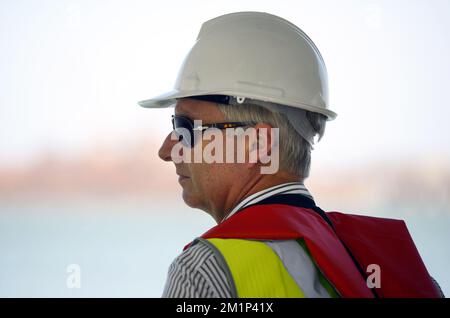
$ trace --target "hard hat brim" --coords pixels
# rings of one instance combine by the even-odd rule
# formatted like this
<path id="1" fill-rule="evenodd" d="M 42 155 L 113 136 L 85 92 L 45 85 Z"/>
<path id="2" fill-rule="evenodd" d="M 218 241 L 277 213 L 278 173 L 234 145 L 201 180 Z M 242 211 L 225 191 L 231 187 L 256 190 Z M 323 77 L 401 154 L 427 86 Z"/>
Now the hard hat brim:
<path id="1" fill-rule="evenodd" d="M 161 94 L 150 99 L 139 101 L 138 103 L 141 107 L 148 108 L 166 108 L 172 106 L 176 103 L 176 98 L 186 97 L 180 91 L 176 90 L 171 90 L 171 91 Z"/>
<path id="2" fill-rule="evenodd" d="M 206 91 L 202 92 L 198 91 L 194 92 L 190 91 L 184 92 L 174 89 L 172 90 L 154 97 L 150 99 L 139 101 L 138 105 L 145 108 L 165 108 L 170 107 L 175 105 L 177 99 L 182 98 L 197 96 L 219 94 L 224 95 L 228 95 L 232 96 L 237 95 L 229 91 L 213 92 Z M 337 114 L 329 109 L 325 109 L 310 105 L 286 101 L 287 102 L 282 103 L 283 105 L 295 107 L 304 109 L 313 112 L 317 112 L 322 114 L 326 116 L 328 120 L 333 120 L 336 118 Z M 251 96 L 250 98 L 264 100 L 257 96 Z M 276 102 L 269 99 L 267 100 L 270 102 Z"/>
<path id="3" fill-rule="evenodd" d="M 203 91 L 198 91 L 194 92 L 190 91 L 184 92 L 174 89 L 172 90 L 154 97 L 150 99 L 139 101 L 138 105 L 145 108 L 166 108 L 172 106 L 176 103 L 176 99 L 197 96 L 202 96 L 207 95 L 218 94 L 217 92 Z"/>

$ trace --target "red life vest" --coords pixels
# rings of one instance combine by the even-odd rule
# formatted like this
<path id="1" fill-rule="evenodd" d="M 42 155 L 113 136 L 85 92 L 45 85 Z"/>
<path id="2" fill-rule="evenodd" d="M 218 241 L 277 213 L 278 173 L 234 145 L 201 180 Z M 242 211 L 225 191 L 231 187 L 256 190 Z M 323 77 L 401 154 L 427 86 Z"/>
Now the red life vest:
<path id="1" fill-rule="evenodd" d="M 335 212 L 328 212 L 327 216 L 332 222 L 335 230 L 319 215 L 312 209 L 280 204 L 268 204 L 248 207 L 203 234 L 201 238 L 227 238 L 242 239 L 275 240 L 303 239 L 318 267 L 343 297 L 374 297 L 365 280 L 342 243 L 343 242 L 351 252 L 358 263 L 364 270 L 371 264 L 377 264 L 381 270 L 381 287 L 374 290 L 379 297 L 440 297 L 406 227 L 404 221 L 391 219 L 352 215 Z"/>

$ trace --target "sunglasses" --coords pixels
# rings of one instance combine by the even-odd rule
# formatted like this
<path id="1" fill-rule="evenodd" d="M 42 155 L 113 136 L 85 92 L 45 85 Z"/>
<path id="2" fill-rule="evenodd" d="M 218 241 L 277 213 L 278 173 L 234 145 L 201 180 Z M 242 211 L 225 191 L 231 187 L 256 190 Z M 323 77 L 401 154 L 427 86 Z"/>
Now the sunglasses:
<path id="1" fill-rule="evenodd" d="M 253 123 L 239 122 L 231 122 L 213 123 L 205 125 L 198 126 L 194 126 L 194 121 L 188 117 L 182 116 L 172 115 L 172 124 L 173 128 L 180 142 L 181 140 L 185 146 L 193 148 L 195 144 L 194 131 L 200 131 L 202 132 L 210 128 L 224 129 L 229 128 L 243 127 L 246 126 L 253 125 Z"/>

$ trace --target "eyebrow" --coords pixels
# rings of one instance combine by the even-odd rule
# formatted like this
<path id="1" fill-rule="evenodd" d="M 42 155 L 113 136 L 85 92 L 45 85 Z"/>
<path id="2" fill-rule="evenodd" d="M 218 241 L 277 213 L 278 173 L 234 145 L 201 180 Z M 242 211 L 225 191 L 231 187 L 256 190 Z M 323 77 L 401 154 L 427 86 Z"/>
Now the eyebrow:
<path id="1" fill-rule="evenodd" d="M 175 110 L 174 115 L 178 116 L 182 116 L 189 117 L 189 118 L 193 115 L 188 111 L 182 111 L 176 112 Z"/>
<path id="2" fill-rule="evenodd" d="M 187 117 L 191 119 L 199 119 L 198 116 L 194 116 L 194 114 L 188 109 L 182 109 L 181 111 L 179 110 L 177 114 L 177 109 L 175 105 L 175 107 L 174 114 L 178 116 L 183 116 Z"/>

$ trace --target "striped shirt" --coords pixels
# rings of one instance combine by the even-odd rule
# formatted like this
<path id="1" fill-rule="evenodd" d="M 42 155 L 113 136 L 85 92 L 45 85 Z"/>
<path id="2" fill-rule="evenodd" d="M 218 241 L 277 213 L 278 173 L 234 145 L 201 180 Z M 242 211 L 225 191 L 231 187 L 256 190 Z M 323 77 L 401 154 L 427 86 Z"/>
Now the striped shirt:
<path id="1" fill-rule="evenodd" d="M 175 298 L 231 298 L 231 287 L 223 268 L 212 250 L 200 240 L 176 258 L 170 266 L 166 283 L 162 297 Z M 225 220 L 244 208 L 259 202 L 271 196 L 282 194 L 300 194 L 314 199 L 302 183 L 298 182 L 290 182 L 268 188 L 251 195 L 243 200 L 237 205 L 231 211 L 224 219 Z"/>

